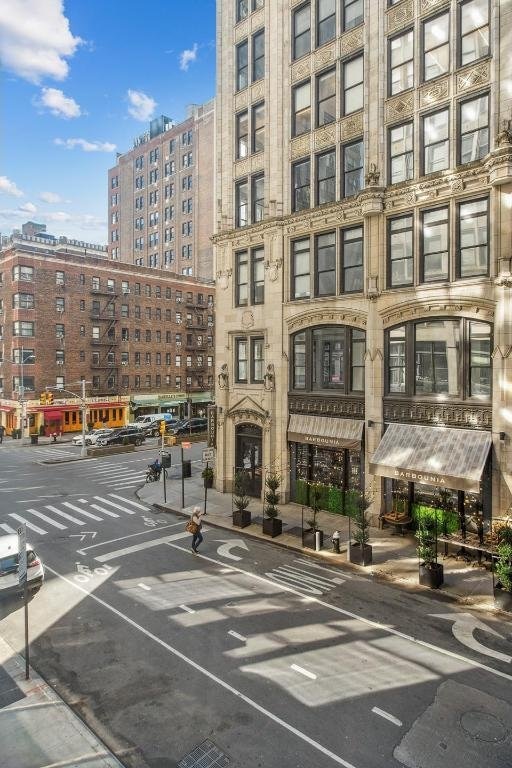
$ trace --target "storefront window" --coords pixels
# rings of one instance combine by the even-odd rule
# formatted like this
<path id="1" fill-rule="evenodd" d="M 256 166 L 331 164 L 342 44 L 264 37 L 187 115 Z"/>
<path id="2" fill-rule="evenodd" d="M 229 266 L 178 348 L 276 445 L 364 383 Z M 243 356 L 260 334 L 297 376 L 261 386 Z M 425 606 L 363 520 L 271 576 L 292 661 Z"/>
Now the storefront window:
<path id="1" fill-rule="evenodd" d="M 311 444 L 291 443 L 290 461 L 292 473 L 291 492 L 292 500 L 308 506 L 310 502 L 310 489 L 312 484 L 320 485 L 321 493 L 321 508 L 336 514 L 346 514 L 352 509 L 361 485 L 361 454 L 359 450 L 325 448 Z"/>
<path id="2" fill-rule="evenodd" d="M 471 322 L 470 325 L 470 392 L 471 396 L 479 396 L 489 398 L 491 393 L 491 345 L 489 325 L 485 323 Z"/>
<path id="3" fill-rule="evenodd" d="M 405 336 L 405 326 L 393 329 L 389 333 L 389 391 L 397 393 L 405 392 L 405 347 L 406 343 Z"/>
<path id="4" fill-rule="evenodd" d="M 305 333 L 299 333 L 294 337 L 293 350 L 293 389 L 305 389 L 306 383 L 306 369 L 305 365 L 306 357 L 306 337 Z"/>
<path id="5" fill-rule="evenodd" d="M 343 329 L 324 328 L 314 330 L 312 343 L 313 353 L 313 390 L 319 390 L 335 388 L 342 388 L 344 384 L 344 358 L 345 354 Z"/>

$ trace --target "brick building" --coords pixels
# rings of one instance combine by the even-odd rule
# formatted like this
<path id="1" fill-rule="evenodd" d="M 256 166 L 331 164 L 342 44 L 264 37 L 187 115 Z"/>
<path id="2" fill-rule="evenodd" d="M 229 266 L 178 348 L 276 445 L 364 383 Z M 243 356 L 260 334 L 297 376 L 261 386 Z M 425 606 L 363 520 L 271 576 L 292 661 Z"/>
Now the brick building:
<path id="1" fill-rule="evenodd" d="M 90 423 L 124 424 L 138 414 L 150 411 L 171 411 L 179 416 L 206 411 L 206 404 L 210 401 L 213 375 L 214 289 L 211 283 L 174 274 L 169 271 L 128 265 L 110 260 L 106 248 L 60 238 L 53 246 L 44 238 L 14 236 L 0 254 L 0 421 L 10 433 L 21 426 L 21 400 L 27 400 L 28 425 L 32 433 L 42 428 L 65 431 L 80 430 L 79 400 L 64 393 L 54 392 L 51 406 L 41 404 L 40 396 L 46 387 L 56 387 L 80 394 L 81 380 L 85 378 Z"/>
<path id="2" fill-rule="evenodd" d="M 151 121 L 150 130 L 136 139 L 132 150 L 118 156 L 118 162 L 108 173 L 108 189 L 109 253 L 112 259 L 147 267 L 166 269 L 182 275 L 211 279 L 213 275 L 213 263 L 211 238 L 213 230 L 214 192 L 214 100 L 202 105 L 191 105 L 186 120 L 176 125 L 167 117 L 162 116 Z"/>

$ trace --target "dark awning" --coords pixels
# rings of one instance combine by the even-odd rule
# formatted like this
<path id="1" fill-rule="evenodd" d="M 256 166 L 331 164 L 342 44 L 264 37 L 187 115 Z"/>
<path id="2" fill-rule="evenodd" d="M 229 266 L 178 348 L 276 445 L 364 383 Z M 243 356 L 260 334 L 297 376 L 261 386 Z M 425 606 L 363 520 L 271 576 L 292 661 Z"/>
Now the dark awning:
<path id="1" fill-rule="evenodd" d="M 482 431 L 392 423 L 388 427 L 369 464 L 370 473 L 377 475 L 454 489 L 478 492 L 480 482 L 492 441 L 490 433 Z"/>
<path id="2" fill-rule="evenodd" d="M 310 443 L 320 446 L 359 449 L 361 446 L 364 421 L 358 420 L 322 417 L 308 414 L 291 414 L 288 430 L 288 442 Z"/>

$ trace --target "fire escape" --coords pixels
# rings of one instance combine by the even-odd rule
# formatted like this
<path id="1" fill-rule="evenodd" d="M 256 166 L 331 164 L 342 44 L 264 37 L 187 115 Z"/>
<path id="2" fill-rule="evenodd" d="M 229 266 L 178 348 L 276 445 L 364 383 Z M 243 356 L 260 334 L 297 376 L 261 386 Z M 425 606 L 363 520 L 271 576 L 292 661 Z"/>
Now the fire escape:
<path id="1" fill-rule="evenodd" d="M 99 335 L 92 338 L 91 343 L 93 352 L 91 366 L 92 374 L 100 377 L 100 385 L 94 389 L 99 394 L 112 394 L 118 390 L 118 364 L 116 350 L 118 344 L 116 333 L 117 314 L 115 301 L 118 297 L 114 287 L 108 286 L 104 288 L 96 287 L 91 289 L 92 299 L 91 319 L 99 328 Z"/>

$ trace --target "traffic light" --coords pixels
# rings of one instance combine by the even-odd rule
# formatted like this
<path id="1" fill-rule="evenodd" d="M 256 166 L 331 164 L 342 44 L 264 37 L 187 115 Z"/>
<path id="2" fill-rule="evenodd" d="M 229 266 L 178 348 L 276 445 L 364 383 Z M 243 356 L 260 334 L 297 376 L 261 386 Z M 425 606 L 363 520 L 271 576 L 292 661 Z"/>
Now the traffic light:
<path id="1" fill-rule="evenodd" d="M 53 392 L 47 392 L 46 395 L 46 404 L 50 405 L 53 404 L 54 397 Z"/>
<path id="2" fill-rule="evenodd" d="M 160 421 L 159 430 L 160 436 L 165 435 L 166 429 L 166 422 L 167 421 L 164 420 Z"/>
<path id="3" fill-rule="evenodd" d="M 45 405 L 47 401 L 47 394 L 46 392 L 42 392 L 40 395 L 40 403 L 41 405 Z"/>

